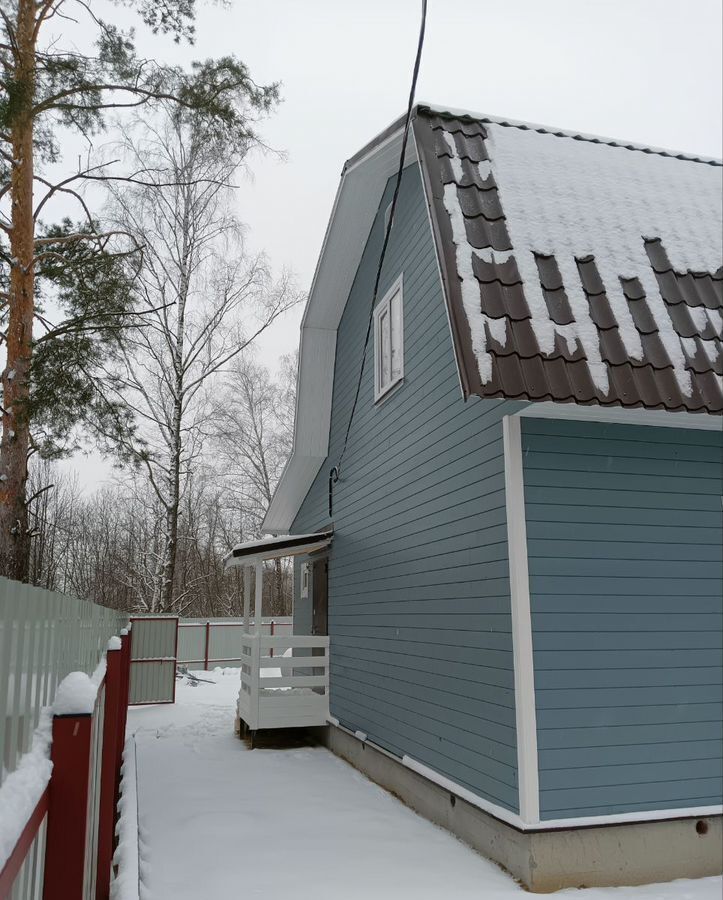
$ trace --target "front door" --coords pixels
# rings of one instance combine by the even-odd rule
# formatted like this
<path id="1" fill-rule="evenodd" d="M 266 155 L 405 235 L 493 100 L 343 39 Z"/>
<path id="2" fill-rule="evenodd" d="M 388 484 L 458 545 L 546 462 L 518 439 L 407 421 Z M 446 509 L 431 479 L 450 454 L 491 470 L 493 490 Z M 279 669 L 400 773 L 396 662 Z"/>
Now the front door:
<path id="1" fill-rule="evenodd" d="M 328 557 L 312 562 L 312 581 L 311 585 L 312 595 L 312 635 L 319 635 L 323 636 L 328 634 Z"/>

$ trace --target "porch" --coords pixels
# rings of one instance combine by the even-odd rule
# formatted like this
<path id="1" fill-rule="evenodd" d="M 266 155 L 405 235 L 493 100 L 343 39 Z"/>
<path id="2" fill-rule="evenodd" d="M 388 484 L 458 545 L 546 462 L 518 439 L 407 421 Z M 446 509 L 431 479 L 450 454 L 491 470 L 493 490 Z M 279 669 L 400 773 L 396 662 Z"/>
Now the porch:
<path id="1" fill-rule="evenodd" d="M 329 717 L 329 637 L 317 627 L 312 627 L 313 634 L 266 635 L 261 630 L 264 563 L 282 557 L 318 554 L 328 547 L 332 538 L 331 532 L 301 535 L 287 535 L 244 543 L 235 547 L 225 560 L 225 568 L 242 567 L 244 574 L 244 622 L 240 654 L 240 688 L 237 705 L 238 729 L 243 734 L 251 734 L 251 741 L 258 730 L 314 727 L 326 725 Z M 254 600 L 253 625 L 249 626 L 252 592 Z M 314 621 L 323 621 L 323 631 L 326 632 L 326 614 Z"/>

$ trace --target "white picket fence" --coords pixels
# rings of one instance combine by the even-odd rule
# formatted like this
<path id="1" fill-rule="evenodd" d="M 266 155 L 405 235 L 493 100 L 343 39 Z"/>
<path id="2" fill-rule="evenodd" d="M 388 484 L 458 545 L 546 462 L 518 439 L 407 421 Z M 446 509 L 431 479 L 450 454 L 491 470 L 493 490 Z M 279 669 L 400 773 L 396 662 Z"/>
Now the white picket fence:
<path id="1" fill-rule="evenodd" d="M 302 727 L 326 725 L 329 714 L 329 638 L 325 636 L 293 635 L 275 637 L 243 633 L 242 642 L 241 683 L 238 705 L 239 718 L 248 730 Z"/>
<path id="2" fill-rule="evenodd" d="M 41 709 L 52 702 L 58 684 L 69 672 L 77 670 L 92 673 L 103 655 L 110 637 L 117 634 L 128 621 L 126 614 L 69 596 L 0 578 L 0 750 L 2 754 L 0 780 L 14 770 L 18 759 L 29 749 L 33 733 L 38 724 Z"/>

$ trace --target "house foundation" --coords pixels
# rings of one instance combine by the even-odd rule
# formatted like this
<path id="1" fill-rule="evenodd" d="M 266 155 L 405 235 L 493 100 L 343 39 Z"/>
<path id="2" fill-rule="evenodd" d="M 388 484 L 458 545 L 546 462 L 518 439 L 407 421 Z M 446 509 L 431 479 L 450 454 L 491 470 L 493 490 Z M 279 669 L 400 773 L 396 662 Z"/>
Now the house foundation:
<path id="1" fill-rule="evenodd" d="M 394 756 L 334 725 L 317 730 L 317 736 L 326 747 L 351 764 L 425 818 L 449 831 L 474 849 L 500 865 L 532 892 L 546 893 L 565 888 L 603 886 L 622 886 L 717 875 L 723 871 L 723 820 L 721 816 L 687 818 L 541 831 L 523 831 L 495 817 L 409 768 Z"/>

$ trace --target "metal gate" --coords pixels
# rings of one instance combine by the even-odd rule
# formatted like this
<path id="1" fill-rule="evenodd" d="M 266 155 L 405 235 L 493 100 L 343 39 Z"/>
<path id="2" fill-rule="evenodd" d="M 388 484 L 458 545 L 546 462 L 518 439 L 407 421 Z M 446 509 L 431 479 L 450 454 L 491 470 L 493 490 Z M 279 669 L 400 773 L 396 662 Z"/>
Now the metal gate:
<path id="1" fill-rule="evenodd" d="M 173 703 L 175 699 L 176 668 L 178 643 L 178 617 L 165 616 L 159 617 L 142 616 L 144 617 L 132 617 L 129 705 L 161 703 Z"/>

